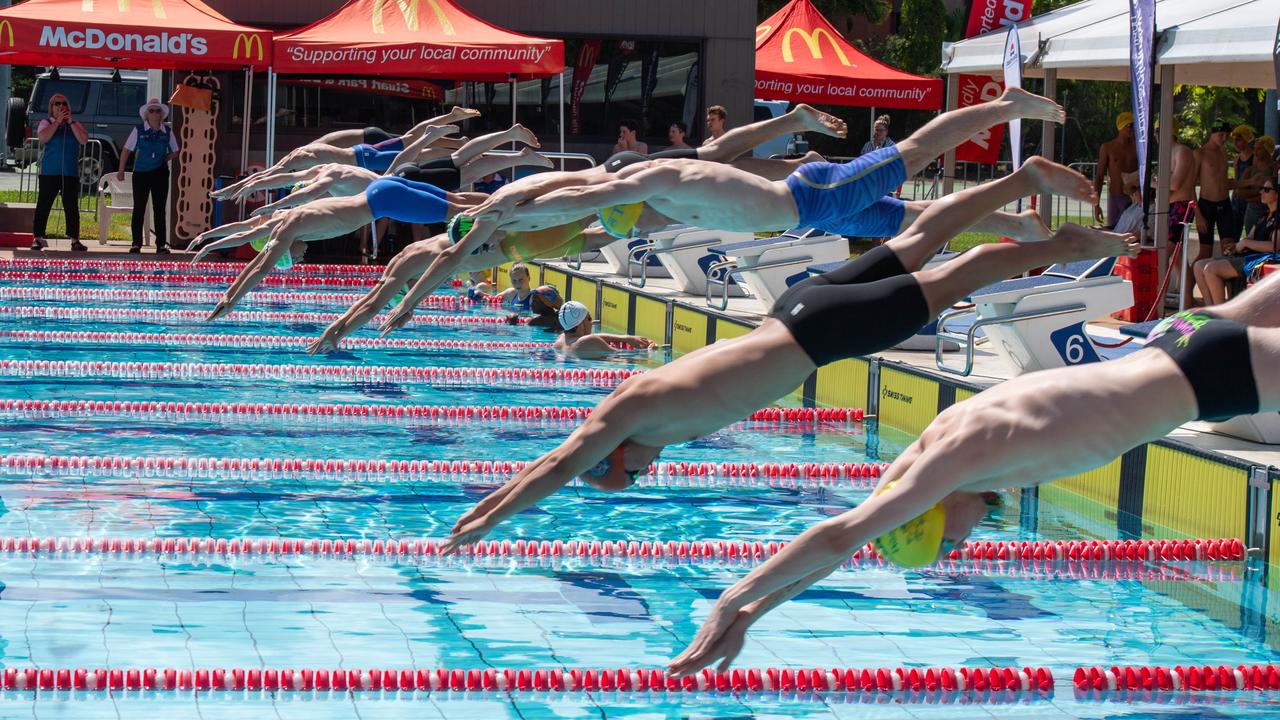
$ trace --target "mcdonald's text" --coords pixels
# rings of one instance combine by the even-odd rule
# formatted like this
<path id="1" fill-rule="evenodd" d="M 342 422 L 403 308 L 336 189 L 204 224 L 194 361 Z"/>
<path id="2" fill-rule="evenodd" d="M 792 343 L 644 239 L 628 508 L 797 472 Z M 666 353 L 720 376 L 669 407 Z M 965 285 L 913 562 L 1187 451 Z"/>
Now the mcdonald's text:
<path id="1" fill-rule="evenodd" d="M 202 56 L 208 53 L 208 43 L 207 38 L 189 33 L 171 34 L 167 32 L 155 34 L 108 32 L 95 28 L 68 31 L 65 27 L 45 25 L 42 29 L 39 42 L 41 47 L 120 51 Z"/>

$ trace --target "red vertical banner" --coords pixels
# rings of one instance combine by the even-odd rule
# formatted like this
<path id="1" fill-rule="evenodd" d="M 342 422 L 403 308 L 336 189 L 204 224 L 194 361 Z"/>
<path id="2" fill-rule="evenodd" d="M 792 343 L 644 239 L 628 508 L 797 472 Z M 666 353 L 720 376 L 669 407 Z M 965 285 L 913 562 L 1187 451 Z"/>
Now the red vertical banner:
<path id="1" fill-rule="evenodd" d="M 581 133 L 580 112 L 580 104 L 581 98 L 589 82 L 590 76 L 600 52 L 602 41 L 598 40 L 583 40 L 579 47 L 577 58 L 574 68 L 571 95 L 571 111 L 570 132 L 576 134 Z"/>
<path id="2" fill-rule="evenodd" d="M 1012 27 L 1028 17 L 1031 10 L 1032 0 L 973 0 L 970 6 L 966 38 Z M 998 161 L 1004 131 L 1002 125 L 980 132 L 960 145 L 956 151 L 956 160 L 994 165 Z M 963 108 L 994 100 L 1004 91 L 1004 84 L 1001 78 L 992 76 L 960 75 L 958 81 L 960 86 L 958 107 Z"/>

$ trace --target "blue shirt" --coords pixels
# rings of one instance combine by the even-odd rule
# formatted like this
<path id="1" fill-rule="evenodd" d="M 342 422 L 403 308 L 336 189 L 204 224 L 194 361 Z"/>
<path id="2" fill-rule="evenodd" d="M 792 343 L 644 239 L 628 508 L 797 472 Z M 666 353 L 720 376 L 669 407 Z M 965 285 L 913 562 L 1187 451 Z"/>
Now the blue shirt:
<path id="1" fill-rule="evenodd" d="M 49 141 L 43 144 L 40 160 L 39 174 L 43 176 L 62 176 L 73 177 L 78 176 L 78 162 L 81 146 L 70 127 L 65 124 L 59 124 L 56 131 Z M 44 129 L 53 124 L 48 118 L 41 122 L 39 128 Z"/>

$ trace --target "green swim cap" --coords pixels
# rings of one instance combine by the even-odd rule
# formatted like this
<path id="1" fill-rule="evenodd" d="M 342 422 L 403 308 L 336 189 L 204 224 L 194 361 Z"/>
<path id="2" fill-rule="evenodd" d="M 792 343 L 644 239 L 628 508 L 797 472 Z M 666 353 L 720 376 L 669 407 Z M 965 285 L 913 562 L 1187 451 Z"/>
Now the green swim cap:
<path id="1" fill-rule="evenodd" d="M 261 253 L 269 241 L 269 235 L 268 237 L 256 238 L 250 241 L 250 246 L 257 252 Z"/>
<path id="2" fill-rule="evenodd" d="M 277 260 L 275 267 L 282 270 L 287 270 L 293 268 L 294 262 L 291 252 L 286 252 L 282 257 Z M 249 244 L 253 247 L 260 253 L 268 250 L 276 242 L 273 240 L 261 240 L 263 241 L 254 240 Z"/>
<path id="3" fill-rule="evenodd" d="M 467 233 L 471 230 L 474 225 L 475 219 L 461 214 L 453 216 L 448 226 L 447 231 L 451 244 L 458 244 Z"/>

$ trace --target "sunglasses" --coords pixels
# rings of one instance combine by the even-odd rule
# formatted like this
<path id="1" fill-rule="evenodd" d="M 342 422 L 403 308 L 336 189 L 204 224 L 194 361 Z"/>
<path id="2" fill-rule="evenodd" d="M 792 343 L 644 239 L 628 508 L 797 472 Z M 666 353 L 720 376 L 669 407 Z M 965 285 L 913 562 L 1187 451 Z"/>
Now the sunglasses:
<path id="1" fill-rule="evenodd" d="M 158 108 L 153 108 L 148 110 L 148 114 L 149 113 L 163 114 L 163 110 Z"/>
<path id="2" fill-rule="evenodd" d="M 56 107 L 60 106 L 64 107 L 68 106 L 68 103 L 63 101 L 53 101 L 52 106 Z"/>
<path id="3" fill-rule="evenodd" d="M 1262 186 L 1260 189 L 1261 192 L 1276 192 L 1276 188 L 1269 186 Z"/>

